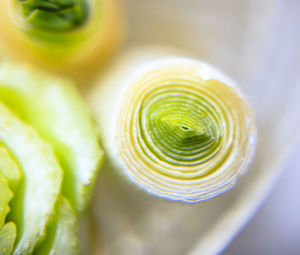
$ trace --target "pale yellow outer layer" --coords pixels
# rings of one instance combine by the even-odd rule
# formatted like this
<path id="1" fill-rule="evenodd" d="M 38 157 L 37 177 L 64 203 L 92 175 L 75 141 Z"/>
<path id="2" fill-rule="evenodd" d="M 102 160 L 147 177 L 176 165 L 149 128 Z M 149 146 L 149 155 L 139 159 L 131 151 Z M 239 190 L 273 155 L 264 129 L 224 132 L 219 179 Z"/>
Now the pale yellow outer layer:
<path id="1" fill-rule="evenodd" d="M 251 161 L 255 147 L 255 134 L 254 115 L 241 92 L 231 80 L 216 68 L 200 61 L 181 57 L 151 58 L 149 52 L 142 51 L 128 55 L 123 58 L 91 94 L 91 101 L 103 140 L 103 144 L 112 163 L 122 175 L 124 174 L 131 180 L 150 193 L 166 198 L 188 202 L 198 202 L 216 196 L 232 187 Z M 222 100 L 216 104 L 223 104 L 229 97 L 234 108 L 234 112 L 228 114 L 235 114 L 230 117 L 234 123 L 228 122 L 229 126 L 235 126 L 236 133 L 232 133 L 224 138 L 226 143 L 224 148 L 229 150 L 230 155 L 217 171 L 207 175 L 205 165 L 208 169 L 213 165 L 222 162 L 219 156 L 197 169 L 198 166 L 188 168 L 182 167 L 174 168 L 162 161 L 158 164 L 143 156 L 143 152 L 140 146 L 139 133 L 137 124 L 138 108 L 145 92 L 152 88 L 142 87 L 157 76 L 164 77 L 175 76 L 182 77 L 198 77 L 206 83 L 211 83 L 212 93 L 216 92 Z M 181 176 L 180 169 L 184 172 L 196 171 L 189 181 L 190 176 Z M 170 174 L 176 171 L 180 174 Z"/>

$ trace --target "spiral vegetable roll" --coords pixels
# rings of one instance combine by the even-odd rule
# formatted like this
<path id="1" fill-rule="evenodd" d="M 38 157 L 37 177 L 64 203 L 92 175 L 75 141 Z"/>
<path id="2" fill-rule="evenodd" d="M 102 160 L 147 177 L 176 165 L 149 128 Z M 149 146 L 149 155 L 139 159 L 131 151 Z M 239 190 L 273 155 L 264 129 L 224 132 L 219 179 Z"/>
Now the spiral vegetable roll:
<path id="1" fill-rule="evenodd" d="M 242 93 L 230 79 L 217 69 L 203 62 L 184 57 L 166 57 L 150 59 L 148 53 L 144 52 L 140 54 L 134 54 L 124 57 L 92 93 L 92 105 L 103 139 L 104 146 L 114 167 L 118 170 L 121 176 L 126 176 L 140 187 L 153 194 L 165 198 L 187 202 L 196 202 L 208 199 L 223 193 L 232 187 L 250 163 L 254 151 L 255 141 L 255 135 L 254 114 Z"/>

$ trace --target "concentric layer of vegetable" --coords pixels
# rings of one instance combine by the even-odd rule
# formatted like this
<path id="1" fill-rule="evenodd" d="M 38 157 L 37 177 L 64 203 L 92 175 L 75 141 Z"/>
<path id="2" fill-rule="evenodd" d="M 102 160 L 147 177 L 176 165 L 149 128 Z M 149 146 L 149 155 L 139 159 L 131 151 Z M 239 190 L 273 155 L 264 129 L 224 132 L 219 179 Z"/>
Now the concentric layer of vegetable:
<path id="1" fill-rule="evenodd" d="M 0 17 L 0 36 L 2 39 L 2 44 L 6 47 L 8 54 L 22 61 L 27 61 L 47 69 L 53 72 L 76 76 L 83 75 L 91 70 L 98 67 L 112 52 L 115 48 L 120 38 L 120 32 L 119 9 L 114 0 L 10 0 L 0 2 L 0 7 L 3 11 Z"/>
<path id="2" fill-rule="evenodd" d="M 70 84 L 66 81 L 52 78 L 35 70 L 12 64 L 6 64 L 0 63 L 0 214 L 0 253 L 5 255 L 14 254 L 77 254 L 77 220 L 76 211 L 81 212 L 86 206 L 89 200 L 90 194 L 102 156 L 94 129 L 88 114 L 79 97 Z"/>
<path id="3" fill-rule="evenodd" d="M 122 94 L 113 96 L 120 99 L 114 118 L 106 118 L 97 113 L 100 126 L 105 137 L 109 137 L 110 141 L 106 140 L 107 149 L 113 158 L 126 173 L 132 179 L 148 191 L 162 197 L 189 202 L 196 202 L 213 197 L 229 189 L 248 165 L 253 153 L 255 131 L 252 111 L 239 90 L 231 85 L 232 83 L 215 69 L 203 63 L 182 58 L 169 58 L 136 67 L 134 77 L 119 81 L 120 90 Z M 112 121 L 107 124 L 100 124 L 104 121 Z M 125 89 L 121 88 L 125 82 Z"/>

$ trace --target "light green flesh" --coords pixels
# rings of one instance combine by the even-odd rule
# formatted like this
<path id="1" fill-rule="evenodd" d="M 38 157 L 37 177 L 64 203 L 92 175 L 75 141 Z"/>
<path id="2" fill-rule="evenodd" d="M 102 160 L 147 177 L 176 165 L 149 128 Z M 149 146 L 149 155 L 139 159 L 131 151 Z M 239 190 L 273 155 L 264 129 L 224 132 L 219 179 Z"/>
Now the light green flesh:
<path id="1" fill-rule="evenodd" d="M 17 233 L 16 226 L 13 222 L 9 222 L 1 229 L 0 230 L 0 254 L 3 255 L 10 255 L 12 252 Z"/>
<path id="2" fill-rule="evenodd" d="M 5 225 L 4 224 L 6 221 L 6 217 L 10 210 L 9 203 L 13 196 L 13 192 L 10 190 L 16 190 L 20 180 L 21 176 L 19 167 L 16 163 L 11 157 L 8 151 L 5 147 L 0 145 L 0 255 L 10 255 L 13 249 L 17 233 L 15 223 L 10 222 Z"/>
<path id="3" fill-rule="evenodd" d="M 67 255 L 71 255 L 78 254 L 78 237 L 76 234 L 78 229 L 76 217 L 71 207 L 66 199 L 61 196 L 57 205 L 56 216 L 54 221 L 48 229 L 47 233 L 47 237 L 45 241 L 35 250 L 34 255 L 60 255 L 62 254 Z"/>
<path id="4" fill-rule="evenodd" d="M 5 221 L 6 217 L 10 210 L 9 203 L 13 196 L 13 194 L 10 189 L 9 186 L 8 182 L 4 176 L 0 174 L 0 230 L 5 223 Z"/>
<path id="5" fill-rule="evenodd" d="M 195 127 L 193 126 L 191 127 L 183 122 L 181 117 L 180 121 L 171 119 L 160 119 L 158 125 L 162 126 L 162 132 L 164 135 L 168 135 L 172 137 L 174 142 L 177 143 L 176 145 L 183 148 L 186 146 L 190 145 L 191 142 L 195 143 L 194 144 L 203 142 L 204 143 L 208 142 L 209 140 L 213 139 L 213 135 L 207 132 L 206 134 L 205 126 L 203 125 L 204 126 L 199 125 Z"/>
<path id="6" fill-rule="evenodd" d="M 47 141 L 54 145 L 55 152 L 64 170 L 63 193 L 65 197 L 69 200 L 74 208 L 79 212 L 83 210 L 89 201 L 93 184 L 99 167 L 102 161 L 103 153 L 99 146 L 97 139 L 97 134 L 93 125 L 90 120 L 90 116 L 81 99 L 74 89 L 71 84 L 63 80 L 56 80 L 44 74 L 39 73 L 35 70 L 17 67 L 12 64 L 2 64 L 0 67 L 0 101 L 4 102 L 9 108 L 17 114 L 25 121 L 36 128 L 43 137 Z"/>
<path id="7" fill-rule="evenodd" d="M 13 255 L 22 255 L 31 254 L 35 246 L 45 235 L 45 229 L 54 207 L 58 195 L 60 191 L 62 176 L 62 172 L 51 147 L 43 141 L 40 138 L 36 132 L 21 121 L 1 103 L 0 106 L 0 143 L 7 147 L 22 170 L 24 182 L 17 204 L 21 204 L 22 208 L 13 209 L 11 219 L 16 222 L 18 230 L 18 237 Z"/>
<path id="8" fill-rule="evenodd" d="M 170 164 L 178 166 L 196 165 L 199 161 L 204 160 L 216 150 L 220 144 L 222 139 L 222 134 L 219 121 L 219 114 L 212 112 L 205 101 L 200 97 L 195 96 L 183 91 L 175 89 L 169 89 L 165 96 L 150 95 L 144 100 L 139 112 L 139 122 L 142 139 L 149 151 L 159 159 Z M 155 143 L 156 149 L 151 145 Z"/>
<path id="9" fill-rule="evenodd" d="M 12 189 L 13 190 L 17 189 L 17 186 L 19 181 L 21 177 L 21 172 L 18 166 L 14 160 L 13 160 L 8 151 L 5 147 L 0 145 L 0 174 L 4 175 L 7 179 L 9 182 L 9 184 Z"/>

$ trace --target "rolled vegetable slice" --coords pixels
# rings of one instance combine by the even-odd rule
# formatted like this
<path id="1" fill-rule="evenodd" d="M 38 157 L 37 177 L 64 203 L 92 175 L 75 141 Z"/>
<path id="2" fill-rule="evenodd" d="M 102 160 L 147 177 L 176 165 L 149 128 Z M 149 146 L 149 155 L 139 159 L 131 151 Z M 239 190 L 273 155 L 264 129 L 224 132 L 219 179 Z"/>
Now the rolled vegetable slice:
<path id="1" fill-rule="evenodd" d="M 102 64 L 113 51 L 118 43 L 120 36 L 121 27 L 119 5 L 116 0 L 21 0 L 0 1 L 0 9 L 3 10 L 0 20 L 0 36 L 5 47 L 11 54 L 19 59 L 31 62 L 55 72 L 77 76 L 81 76 Z"/>
<path id="2" fill-rule="evenodd" d="M 124 175 L 128 176 L 130 180 L 152 194 L 173 200 L 188 202 L 196 202 L 208 199 L 223 193 L 232 187 L 251 161 L 255 144 L 255 135 L 254 114 L 240 90 L 234 85 L 232 81 L 214 67 L 202 62 L 182 57 L 167 57 L 151 59 L 151 54 L 144 53 L 140 54 L 134 54 L 124 57 L 111 72 L 91 94 L 91 101 L 103 140 L 103 144 L 113 165 Z"/>
<path id="3" fill-rule="evenodd" d="M 67 80 L 56 79 L 34 69 L 16 65 L 11 63 L 0 64 L 0 100 L 6 104 L 23 119 L 35 127 L 46 140 L 53 144 L 57 155 L 64 170 L 63 193 L 70 201 L 75 209 L 79 212 L 84 210 L 89 200 L 92 188 L 100 165 L 102 161 L 103 153 L 99 145 L 96 131 L 91 120 L 88 112 L 82 101 L 72 85 Z"/>

